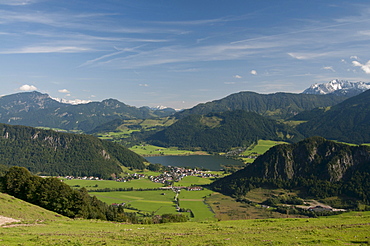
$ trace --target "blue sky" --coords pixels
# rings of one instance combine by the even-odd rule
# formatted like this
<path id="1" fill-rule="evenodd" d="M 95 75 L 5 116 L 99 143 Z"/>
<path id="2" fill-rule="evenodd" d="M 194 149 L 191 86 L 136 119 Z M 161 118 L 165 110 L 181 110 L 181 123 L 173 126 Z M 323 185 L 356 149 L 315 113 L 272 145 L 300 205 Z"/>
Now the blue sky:
<path id="1" fill-rule="evenodd" d="M 0 95 L 14 94 L 21 91 L 36 90 L 57 98 L 99 101 L 109 98 L 114 98 L 132 106 L 153 106 L 162 105 L 179 109 L 191 107 L 199 103 L 215 100 L 240 91 L 254 91 L 260 93 L 289 92 L 299 93 L 314 83 L 324 83 L 334 79 L 342 79 L 352 81 L 370 81 L 370 3 L 366 1 L 266 0 L 262 1 L 236 0 L 129 0 L 76 0 L 72 1 L 36 0 L 0 0 Z"/>

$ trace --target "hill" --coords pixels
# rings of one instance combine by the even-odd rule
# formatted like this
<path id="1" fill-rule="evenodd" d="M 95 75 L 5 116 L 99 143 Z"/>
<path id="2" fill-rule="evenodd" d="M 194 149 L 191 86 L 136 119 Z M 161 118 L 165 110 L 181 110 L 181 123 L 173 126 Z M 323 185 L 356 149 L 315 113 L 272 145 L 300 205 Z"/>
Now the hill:
<path id="1" fill-rule="evenodd" d="M 323 198 L 333 196 L 346 196 L 352 198 L 347 200 L 348 203 L 351 199 L 357 200 L 370 205 L 370 147 L 366 146 L 351 146 L 344 144 L 333 142 L 320 137 L 313 137 L 297 143 L 289 145 L 286 144 L 273 147 L 245 168 L 231 175 L 217 181 L 212 184 L 214 189 L 230 195 L 242 196 L 252 189 L 256 187 L 268 186 L 295 189 L 301 189 L 311 196 L 317 198 Z"/>
<path id="2" fill-rule="evenodd" d="M 294 120 L 304 120 L 308 121 L 297 126 L 297 130 L 306 136 L 321 136 L 325 138 L 345 142 L 361 144 L 362 143 L 370 143 L 370 129 L 369 125 L 370 119 L 370 89 L 358 95 L 350 98 L 338 104 L 328 108 L 317 109 L 300 114 L 292 118 Z"/>
<path id="3" fill-rule="evenodd" d="M 226 151 L 233 147 L 249 146 L 258 139 L 267 139 L 279 141 L 288 141 L 292 142 L 304 139 L 298 132 L 284 124 L 271 119 L 266 118 L 256 113 L 239 110 L 220 113 L 212 113 L 205 115 L 190 115 L 178 121 L 167 128 L 154 134 L 146 139 L 149 143 L 166 147 L 171 146 L 175 146 L 186 149 L 199 149 L 215 152 Z"/>
<path id="4" fill-rule="evenodd" d="M 53 99 L 48 95 L 34 91 L 21 93 L 0 97 L 0 122 L 16 125 L 23 125 L 35 127 L 40 127 L 57 128 L 67 130 L 74 130 L 89 131 L 100 125 L 116 119 L 142 119 L 166 116 L 176 112 L 172 109 L 151 109 L 147 107 L 142 107 L 138 108 L 127 105 L 115 99 L 108 99 L 101 102 L 92 102 L 85 104 L 72 105 L 59 102 Z"/>
<path id="5" fill-rule="evenodd" d="M 15 219 L 13 220 L 18 220 L 22 223 L 38 223 L 56 221 L 54 220 L 65 221 L 69 219 L 56 213 L 45 209 L 35 205 L 31 204 L 19 199 L 4 193 L 0 193 L 0 208 L 1 206 L 0 216 Z M 1 221 L 0 224 L 1 227 Z"/>
<path id="6" fill-rule="evenodd" d="M 343 96 L 329 95 L 298 94 L 288 93 L 260 94 L 253 92 L 240 92 L 238 93 L 232 94 L 222 99 L 200 104 L 190 109 L 184 110 L 175 114 L 177 118 L 182 118 L 192 114 L 204 115 L 209 113 L 230 111 L 237 110 L 244 110 L 252 112 L 255 112 L 264 116 L 268 116 L 277 119 L 286 119 L 291 117 L 300 112 L 320 107 L 332 106 L 348 98 Z"/>
<path id="7" fill-rule="evenodd" d="M 49 130 L 45 130 L 22 126 L 14 126 L 0 123 L 0 163 L 7 166 L 20 166 L 25 167 L 34 173 L 45 175 L 60 175 L 91 176 L 108 178 L 113 174 L 120 174 L 123 166 L 140 169 L 144 168 L 144 159 L 131 151 L 118 144 L 102 140 L 89 135 L 62 133 Z"/>

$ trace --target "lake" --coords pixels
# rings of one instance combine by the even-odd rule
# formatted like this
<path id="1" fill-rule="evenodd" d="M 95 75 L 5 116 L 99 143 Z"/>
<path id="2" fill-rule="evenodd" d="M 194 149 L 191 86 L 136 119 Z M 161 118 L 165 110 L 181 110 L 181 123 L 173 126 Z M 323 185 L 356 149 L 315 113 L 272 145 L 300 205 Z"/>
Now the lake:
<path id="1" fill-rule="evenodd" d="M 215 171 L 222 169 L 221 165 L 244 165 L 243 162 L 232 159 L 229 159 L 221 156 L 205 155 L 191 155 L 187 156 L 161 156 L 145 157 L 148 161 L 154 164 L 159 163 L 165 166 L 189 167 L 195 168 L 196 167 L 201 168 L 205 168 L 210 170 Z"/>

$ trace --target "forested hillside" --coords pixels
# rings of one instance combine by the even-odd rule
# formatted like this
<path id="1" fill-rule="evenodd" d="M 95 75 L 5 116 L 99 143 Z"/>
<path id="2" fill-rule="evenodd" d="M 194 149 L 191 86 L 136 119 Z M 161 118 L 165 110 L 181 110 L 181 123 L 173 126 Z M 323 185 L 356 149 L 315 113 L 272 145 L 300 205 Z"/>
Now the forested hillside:
<path id="1" fill-rule="evenodd" d="M 304 139 L 298 132 L 288 126 L 273 120 L 264 117 L 256 113 L 239 110 L 220 113 L 213 113 L 206 115 L 191 115 L 182 119 L 165 129 L 147 138 L 147 141 L 156 145 L 160 145 L 165 147 L 170 146 L 175 146 L 186 149 L 199 149 L 217 152 L 228 150 L 233 147 L 249 146 L 258 139 L 266 139 L 292 142 Z"/>
<path id="2" fill-rule="evenodd" d="M 306 194 L 315 198 L 322 198 L 334 196 L 347 197 L 349 203 L 352 199 L 357 200 L 370 205 L 370 147 L 366 146 L 351 146 L 344 144 L 333 142 L 320 137 L 313 137 L 294 144 L 287 144 L 274 146 L 264 154 L 256 159 L 253 163 L 241 170 L 231 175 L 217 181 L 212 184 L 213 188 L 226 194 L 238 196 L 242 196 L 252 189 L 258 187 L 279 187 L 291 189 L 299 189 L 305 192 Z"/>
<path id="3" fill-rule="evenodd" d="M 305 120 L 306 122 L 297 126 L 297 130 L 306 136 L 321 136 L 330 139 L 345 142 L 361 144 L 362 143 L 370 143 L 370 89 L 357 96 L 348 99 L 340 103 L 329 108 L 316 109 L 308 112 L 305 112 L 293 118 L 295 120 Z"/>
<path id="4" fill-rule="evenodd" d="M 30 127 L 0 124 L 0 163 L 9 166 L 20 166 L 25 167 L 33 173 L 48 175 L 68 175 L 83 176 L 87 175 L 108 178 L 113 174 L 118 174 L 122 172 L 121 166 L 130 167 L 140 169 L 144 168 L 144 159 L 120 145 L 102 140 L 89 135 L 82 135 L 63 133 L 47 130 L 43 130 Z"/>
<path id="5" fill-rule="evenodd" d="M 276 119 L 287 119 L 302 111 L 309 110 L 319 107 L 323 107 L 332 106 L 348 98 L 343 96 L 329 95 L 298 94 L 288 93 L 260 94 L 253 92 L 240 92 L 238 93 L 232 94 L 224 98 L 210 102 L 199 104 L 193 108 L 182 111 L 176 114 L 177 117 L 182 118 L 191 114 L 199 114 L 197 115 L 207 114 L 213 112 L 221 112 L 237 110 L 244 110 L 252 112 L 255 112 L 264 116 L 269 116 Z"/>

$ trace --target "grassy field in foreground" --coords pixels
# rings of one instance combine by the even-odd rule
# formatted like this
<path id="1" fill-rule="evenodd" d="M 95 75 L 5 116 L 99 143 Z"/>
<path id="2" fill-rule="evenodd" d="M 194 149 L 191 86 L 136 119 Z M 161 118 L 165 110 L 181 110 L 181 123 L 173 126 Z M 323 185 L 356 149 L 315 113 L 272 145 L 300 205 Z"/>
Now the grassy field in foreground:
<path id="1" fill-rule="evenodd" d="M 370 241 L 369 237 L 370 225 L 370 212 L 353 212 L 336 216 L 311 219 L 280 219 L 227 221 L 215 222 L 194 222 L 148 225 L 126 224 L 84 220 L 48 221 L 41 225 L 12 227 L 0 227 L 0 245 L 10 246 L 15 245 L 113 245 L 240 245 L 368 245 Z"/>

